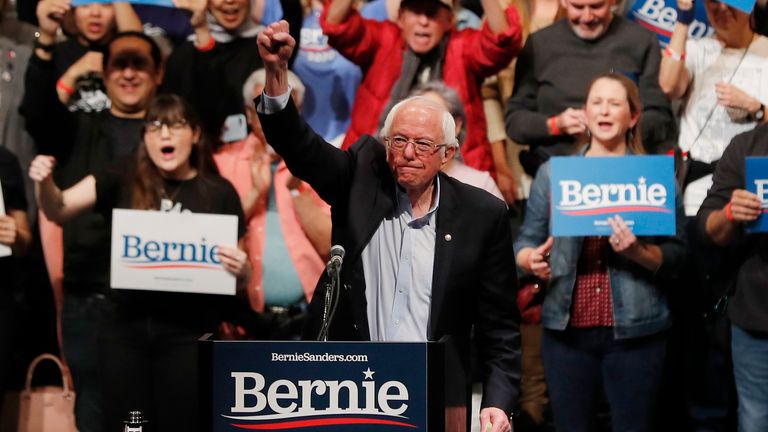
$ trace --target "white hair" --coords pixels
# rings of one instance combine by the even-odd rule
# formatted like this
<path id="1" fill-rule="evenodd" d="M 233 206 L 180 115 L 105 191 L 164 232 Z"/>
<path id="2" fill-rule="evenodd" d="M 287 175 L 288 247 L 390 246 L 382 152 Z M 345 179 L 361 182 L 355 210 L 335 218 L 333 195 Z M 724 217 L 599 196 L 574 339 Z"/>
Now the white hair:
<path id="1" fill-rule="evenodd" d="M 428 98 L 421 96 L 412 96 L 402 100 L 393 106 L 387 115 L 380 131 L 380 137 L 383 138 L 389 137 L 393 121 L 400 109 L 406 105 L 417 101 L 422 105 L 437 110 L 442 116 L 443 142 L 439 144 L 446 144 L 449 146 L 458 148 L 458 141 L 455 135 L 455 124 L 454 119 L 450 112 L 442 105 Z"/>
<path id="2" fill-rule="evenodd" d="M 266 81 L 266 73 L 264 68 L 260 68 L 252 73 L 246 80 L 242 89 L 243 99 L 245 102 L 246 106 L 253 106 L 253 94 L 254 88 L 258 85 L 265 85 Z M 292 92 L 295 97 L 295 103 L 300 106 L 303 102 L 305 91 L 305 87 L 298 76 L 290 70 L 288 72 L 288 82 Z"/>

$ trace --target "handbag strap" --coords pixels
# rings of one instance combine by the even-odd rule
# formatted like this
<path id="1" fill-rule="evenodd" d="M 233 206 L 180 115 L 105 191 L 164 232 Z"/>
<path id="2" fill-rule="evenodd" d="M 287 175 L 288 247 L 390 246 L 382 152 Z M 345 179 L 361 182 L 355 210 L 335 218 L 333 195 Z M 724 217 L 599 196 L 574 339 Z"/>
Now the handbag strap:
<path id="1" fill-rule="evenodd" d="M 39 363 L 44 360 L 49 360 L 54 362 L 58 366 L 62 379 L 63 394 L 67 394 L 71 392 L 70 391 L 69 384 L 64 372 L 64 367 L 60 360 L 55 356 L 49 353 L 45 353 L 36 357 L 31 363 L 29 367 L 27 372 L 25 388 L 27 391 L 31 391 L 31 385 L 34 372 Z"/>

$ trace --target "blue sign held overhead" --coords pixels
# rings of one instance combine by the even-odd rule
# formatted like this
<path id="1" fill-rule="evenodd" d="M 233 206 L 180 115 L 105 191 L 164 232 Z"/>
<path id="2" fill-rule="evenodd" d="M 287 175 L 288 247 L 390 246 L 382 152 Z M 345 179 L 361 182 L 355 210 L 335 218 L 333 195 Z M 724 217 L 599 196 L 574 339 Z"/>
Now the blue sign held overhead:
<path id="1" fill-rule="evenodd" d="M 666 47 L 669 42 L 672 33 L 677 20 L 676 0 L 635 0 L 627 10 L 627 18 L 650 30 L 656 34 L 662 47 Z M 715 31 L 709 24 L 704 4 L 704 0 L 694 2 L 695 14 L 695 19 L 688 28 L 689 38 L 694 39 L 700 39 L 711 34 Z"/>
<path id="2" fill-rule="evenodd" d="M 636 235 L 674 235 L 676 231 L 674 163 L 672 156 L 627 156 L 623 157 L 556 157 L 551 159 L 551 211 L 552 235 L 558 237 L 577 236 L 610 235 L 612 230 L 606 219 L 619 214 Z"/>
<path id="3" fill-rule="evenodd" d="M 746 231 L 754 233 L 761 232 L 768 232 L 768 194 L 768 157 L 747 157 L 745 163 L 745 180 L 746 190 L 756 194 L 762 203 L 762 215 L 755 221 L 746 225 Z"/>
<path id="4" fill-rule="evenodd" d="M 756 0 L 722 0 L 722 2 L 729 6 L 731 6 L 747 14 L 751 13 L 755 5 Z"/>
<path id="5" fill-rule="evenodd" d="M 167 7 L 175 7 L 172 0 L 126 0 L 130 3 L 149 5 Z M 115 0 L 72 0 L 72 6 L 77 6 L 94 3 L 113 3 Z"/>

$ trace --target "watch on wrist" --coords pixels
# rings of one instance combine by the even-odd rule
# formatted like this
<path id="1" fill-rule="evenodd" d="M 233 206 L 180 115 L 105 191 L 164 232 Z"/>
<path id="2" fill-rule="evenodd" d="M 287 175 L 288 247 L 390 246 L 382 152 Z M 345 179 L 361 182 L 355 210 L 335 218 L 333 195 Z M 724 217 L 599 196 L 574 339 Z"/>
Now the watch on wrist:
<path id="1" fill-rule="evenodd" d="M 752 118 L 757 121 L 760 122 L 764 121 L 765 115 L 765 104 L 761 103 L 759 108 L 756 112 L 752 114 Z"/>

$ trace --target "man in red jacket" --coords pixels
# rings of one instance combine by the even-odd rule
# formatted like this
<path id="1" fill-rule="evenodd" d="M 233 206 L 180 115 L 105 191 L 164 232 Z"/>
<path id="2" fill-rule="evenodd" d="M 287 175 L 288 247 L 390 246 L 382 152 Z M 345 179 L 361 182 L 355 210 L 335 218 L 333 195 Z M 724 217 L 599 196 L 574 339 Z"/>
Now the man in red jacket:
<path id="1" fill-rule="evenodd" d="M 486 76 L 492 75 L 507 66 L 520 49 L 521 29 L 517 12 L 514 8 L 502 9 L 497 0 L 481 0 L 487 19 L 480 30 L 468 29 L 458 31 L 453 28 L 454 13 L 451 0 L 405 0 L 401 2 L 396 23 L 365 20 L 352 7 L 353 0 L 332 0 L 321 17 L 321 25 L 332 46 L 363 70 L 364 76 L 357 93 L 352 112 L 352 121 L 342 148 L 346 148 L 364 134 L 375 135 L 391 106 L 408 95 L 412 87 L 428 81 L 443 81 L 458 92 L 467 111 L 467 136 L 461 150 L 466 164 L 480 170 L 490 171 L 494 166 L 486 131 L 486 124 L 479 87 Z"/>

